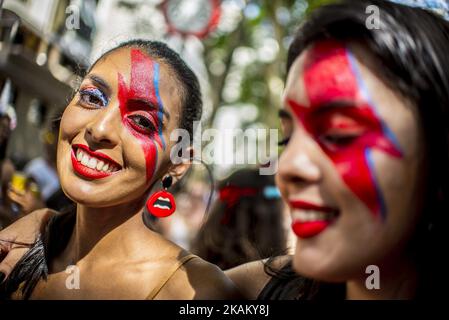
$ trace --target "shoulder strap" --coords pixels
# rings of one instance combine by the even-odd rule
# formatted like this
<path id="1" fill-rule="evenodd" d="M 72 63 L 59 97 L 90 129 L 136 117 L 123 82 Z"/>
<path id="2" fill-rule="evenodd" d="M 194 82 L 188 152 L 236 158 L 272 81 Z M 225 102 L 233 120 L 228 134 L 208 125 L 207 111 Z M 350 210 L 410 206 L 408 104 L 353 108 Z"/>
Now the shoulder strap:
<path id="1" fill-rule="evenodd" d="M 176 272 L 179 268 L 189 261 L 194 258 L 197 258 L 197 256 L 193 254 L 187 254 L 181 258 L 175 263 L 173 265 L 166 274 L 166 275 L 162 280 L 150 293 L 146 298 L 146 300 L 150 300 L 154 299 L 161 290 Z"/>

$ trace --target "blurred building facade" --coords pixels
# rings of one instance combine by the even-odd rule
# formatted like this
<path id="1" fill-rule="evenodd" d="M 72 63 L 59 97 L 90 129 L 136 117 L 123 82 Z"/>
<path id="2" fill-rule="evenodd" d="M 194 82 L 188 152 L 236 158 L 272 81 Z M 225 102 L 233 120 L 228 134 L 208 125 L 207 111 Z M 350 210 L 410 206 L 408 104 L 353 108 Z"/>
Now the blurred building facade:
<path id="1" fill-rule="evenodd" d="M 66 106 L 71 93 L 76 86 L 78 77 L 87 67 L 91 49 L 92 38 L 95 31 L 95 15 L 97 4 L 97 0 L 3 0 L 0 16 L 0 84 L 1 88 L 7 79 L 11 79 L 12 87 L 11 104 L 15 107 L 17 118 L 17 128 L 13 131 L 9 145 L 8 154 L 19 162 L 24 162 L 42 154 L 42 146 L 38 138 L 43 127 Z"/>

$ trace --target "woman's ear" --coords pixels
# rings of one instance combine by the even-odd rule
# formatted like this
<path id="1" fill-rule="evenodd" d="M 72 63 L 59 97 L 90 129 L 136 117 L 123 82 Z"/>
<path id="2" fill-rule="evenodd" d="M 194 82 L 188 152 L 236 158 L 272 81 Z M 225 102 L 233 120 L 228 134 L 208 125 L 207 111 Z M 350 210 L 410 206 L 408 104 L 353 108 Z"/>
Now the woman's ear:
<path id="1" fill-rule="evenodd" d="M 177 164 L 172 164 L 169 168 L 167 173 L 173 178 L 173 184 L 177 183 L 184 176 L 191 165 L 194 157 L 194 151 L 193 147 L 188 147 L 187 152 L 188 156 L 189 154 L 189 159 L 184 158 L 181 163 Z"/>

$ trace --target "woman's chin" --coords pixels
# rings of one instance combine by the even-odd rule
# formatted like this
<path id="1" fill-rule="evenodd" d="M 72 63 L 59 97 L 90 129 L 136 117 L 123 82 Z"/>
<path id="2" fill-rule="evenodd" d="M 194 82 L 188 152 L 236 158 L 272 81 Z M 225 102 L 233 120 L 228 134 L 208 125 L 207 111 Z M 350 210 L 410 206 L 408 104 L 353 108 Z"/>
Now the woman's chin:
<path id="1" fill-rule="evenodd" d="M 119 186 L 115 185 L 113 187 L 109 184 L 100 185 L 79 179 L 76 181 L 69 179 L 66 176 L 66 179 L 61 179 L 61 186 L 67 197 L 77 204 L 93 208 L 99 208 L 112 207 L 128 203 L 141 203 L 143 198 L 141 197 L 135 197 L 135 195 L 142 194 L 145 192 L 139 189 L 123 189 Z"/>
<path id="2" fill-rule="evenodd" d="M 66 181 L 66 179 L 61 179 L 61 186 L 63 191 L 67 197 L 77 204 L 86 206 L 91 207 L 104 207 L 112 204 L 116 201 L 110 196 L 114 193 L 108 192 L 106 190 L 100 190 L 87 181 Z"/>
<path id="3" fill-rule="evenodd" d="M 81 205 L 94 208 L 96 207 L 98 208 L 106 206 L 104 205 L 105 201 L 100 198 L 94 196 L 96 195 L 92 194 L 87 194 L 79 191 L 79 190 L 75 191 L 70 188 L 66 189 L 63 186 L 63 190 L 66 196 L 78 205 Z"/>
<path id="4" fill-rule="evenodd" d="M 337 266 L 330 266 L 329 268 L 321 269 L 308 265 L 305 263 L 295 264 L 297 263 L 293 262 L 293 270 L 298 274 L 304 277 L 318 281 L 328 282 L 329 283 L 333 283 L 344 282 L 348 280 L 348 278 L 345 274 L 346 272 L 343 273 L 339 271 Z"/>
<path id="5" fill-rule="evenodd" d="M 348 270 L 352 270 L 354 266 L 348 266 L 341 258 L 335 257 L 329 257 L 329 254 L 320 253 L 317 249 L 312 252 L 309 247 L 308 252 L 302 251 L 296 251 L 292 263 L 293 270 L 297 273 L 305 277 L 319 281 L 330 282 L 343 282 L 351 277 L 350 272 L 348 274 Z"/>

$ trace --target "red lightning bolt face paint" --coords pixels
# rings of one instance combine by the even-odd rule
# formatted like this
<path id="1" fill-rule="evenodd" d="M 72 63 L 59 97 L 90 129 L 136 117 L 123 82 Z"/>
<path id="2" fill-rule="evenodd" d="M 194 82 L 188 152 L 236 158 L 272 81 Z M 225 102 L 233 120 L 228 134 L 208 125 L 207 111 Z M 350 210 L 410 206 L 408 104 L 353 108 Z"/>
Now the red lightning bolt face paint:
<path id="1" fill-rule="evenodd" d="M 304 66 L 304 81 L 306 92 L 310 102 L 310 106 L 304 106 L 292 100 L 287 101 L 295 114 L 306 130 L 311 134 L 334 163 L 343 180 L 352 191 L 370 210 L 375 215 L 381 214 L 385 218 L 386 210 L 385 203 L 377 182 L 371 156 L 372 150 L 379 150 L 393 157 L 402 158 L 402 153 L 394 136 L 377 114 L 351 52 L 341 43 L 333 41 L 324 41 L 316 44 L 311 50 Z"/>
<path id="2" fill-rule="evenodd" d="M 165 144 L 162 133 L 162 122 L 163 108 L 162 101 L 159 94 L 159 64 L 137 49 L 131 49 L 131 69 L 130 84 L 129 89 L 127 86 L 122 75 L 118 73 L 118 96 L 122 121 L 126 128 L 138 139 L 143 150 L 146 162 L 146 175 L 147 181 L 151 179 L 155 171 L 157 160 L 157 151 L 156 142 L 163 149 L 165 149 Z M 135 120 L 140 117 L 147 123 L 150 129 L 140 127 Z"/>

